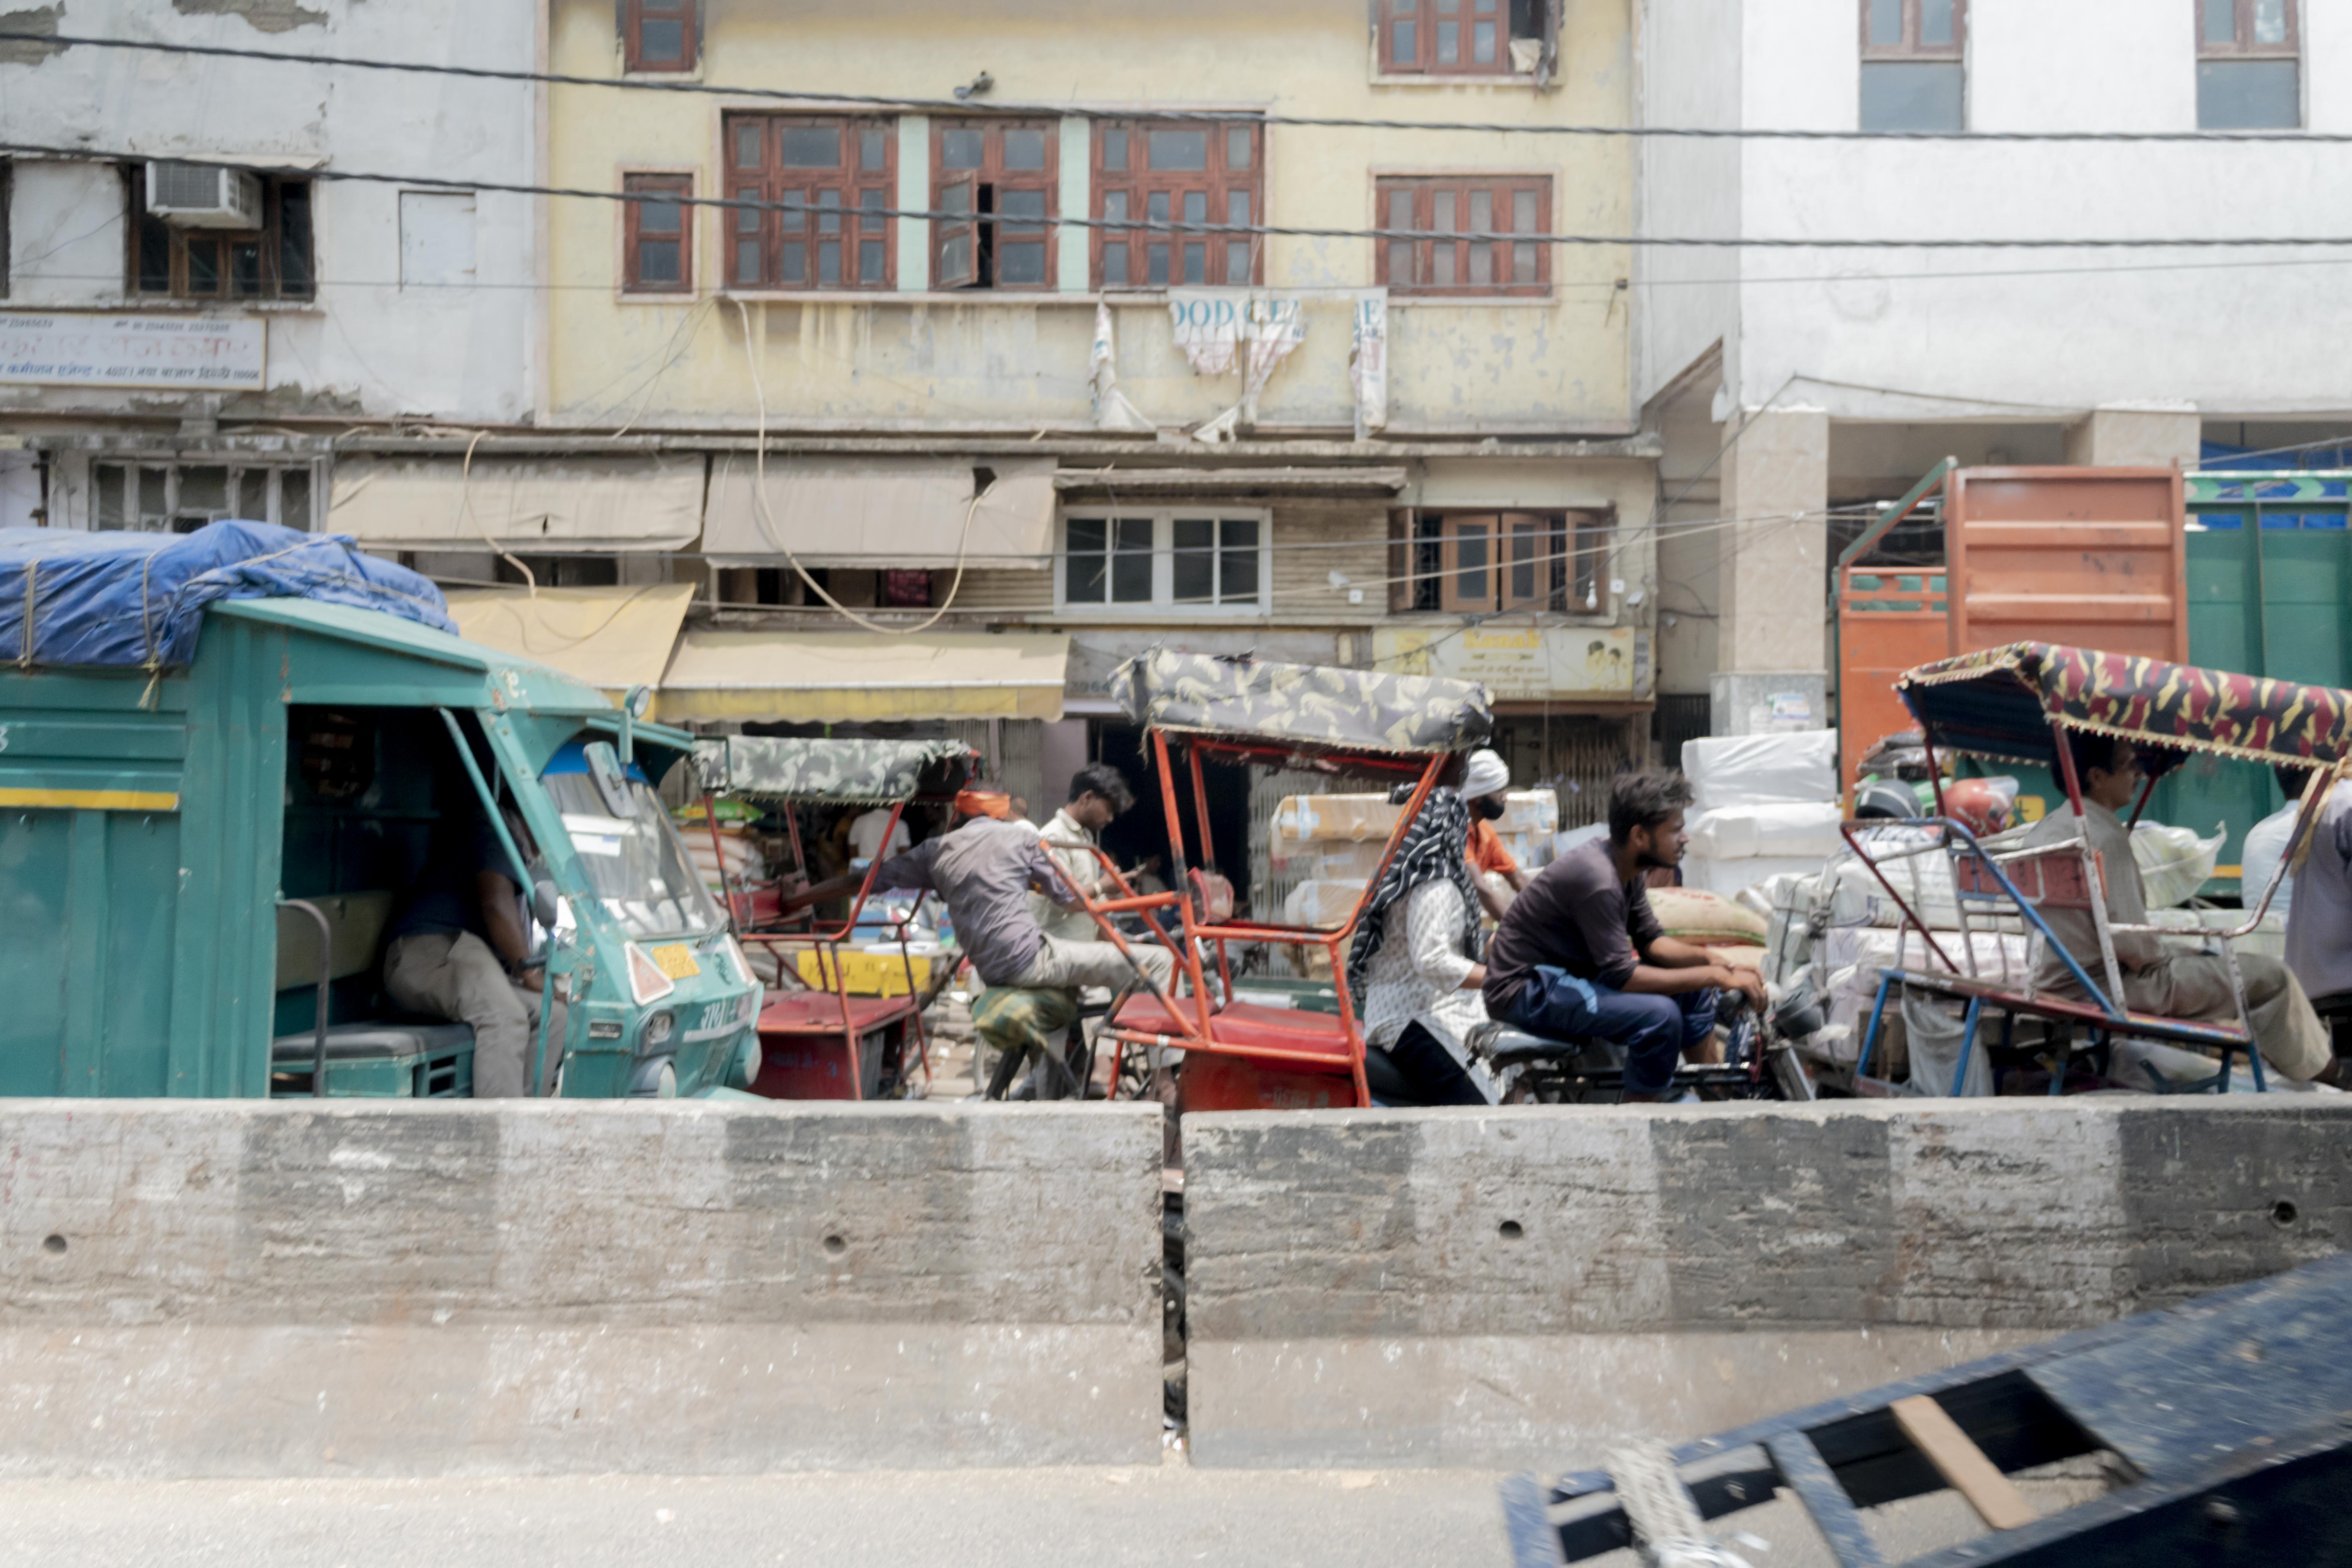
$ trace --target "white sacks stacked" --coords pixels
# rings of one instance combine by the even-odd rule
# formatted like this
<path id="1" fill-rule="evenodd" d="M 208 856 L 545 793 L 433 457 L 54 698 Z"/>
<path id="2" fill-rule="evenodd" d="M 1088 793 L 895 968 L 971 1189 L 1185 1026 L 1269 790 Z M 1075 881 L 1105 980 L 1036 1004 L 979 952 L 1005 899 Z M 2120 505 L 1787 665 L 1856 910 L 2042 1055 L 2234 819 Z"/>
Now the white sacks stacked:
<path id="1" fill-rule="evenodd" d="M 1283 912 L 1286 923 L 1327 927 L 1341 925 L 1353 911 L 1381 858 L 1402 809 L 1381 795 L 1328 795 L 1286 797 L 1278 803 L 1270 824 L 1269 858 L 1285 871 L 1300 879 Z M 1506 792 L 1506 814 L 1494 824 L 1506 847 L 1529 875 L 1548 862 L 1559 816 L 1556 792 L 1547 789 Z"/>
<path id="2" fill-rule="evenodd" d="M 1685 885 L 1729 896 L 1780 873 L 1818 873 L 1826 859 L 1842 848 L 1836 731 L 1827 730 L 1690 740 L 1683 746 L 1683 769 L 1696 795 L 1687 820 L 1691 839 L 1683 867 Z"/>

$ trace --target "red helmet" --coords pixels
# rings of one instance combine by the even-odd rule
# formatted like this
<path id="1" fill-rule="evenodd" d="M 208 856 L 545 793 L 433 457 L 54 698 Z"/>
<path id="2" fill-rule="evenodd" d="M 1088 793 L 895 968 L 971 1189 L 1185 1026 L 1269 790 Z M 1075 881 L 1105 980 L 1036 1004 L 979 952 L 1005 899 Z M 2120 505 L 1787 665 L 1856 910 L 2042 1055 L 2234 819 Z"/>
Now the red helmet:
<path id="1" fill-rule="evenodd" d="M 2010 805 L 2008 797 L 1990 780 L 1979 778 L 1948 780 L 1943 786 L 1942 798 L 1946 815 L 1961 821 L 1979 836 L 1999 832 L 2006 826 Z"/>

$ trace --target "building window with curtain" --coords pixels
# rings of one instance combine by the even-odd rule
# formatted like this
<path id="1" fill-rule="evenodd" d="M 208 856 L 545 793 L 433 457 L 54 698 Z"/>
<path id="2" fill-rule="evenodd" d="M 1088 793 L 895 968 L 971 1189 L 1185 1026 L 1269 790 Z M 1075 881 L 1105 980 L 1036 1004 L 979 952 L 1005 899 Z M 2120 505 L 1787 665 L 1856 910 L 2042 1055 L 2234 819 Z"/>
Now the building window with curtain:
<path id="1" fill-rule="evenodd" d="M 1554 27 L 1551 0 L 1377 0 L 1377 43 L 1380 75 L 1524 76 L 1538 70 Z"/>
<path id="2" fill-rule="evenodd" d="M 2299 16 L 2297 0 L 2195 0 L 2198 29 L 2198 112 L 2200 130 L 2250 130 L 2296 129 L 2302 126 Z"/>
<path id="3" fill-rule="evenodd" d="M 1271 613 L 1270 523 L 1265 512 L 1222 507 L 1153 510 L 1129 509 L 1069 515 L 1062 523 L 1062 547 L 1056 563 L 1055 608 L 1067 613 L 1256 616 Z"/>
<path id="4" fill-rule="evenodd" d="M 1058 216 L 1058 127 L 1054 121 L 940 121 L 932 127 L 933 211 L 957 216 L 933 220 L 932 280 L 939 289 L 1050 289 L 1055 284 L 1056 238 L 1052 221 Z"/>
<path id="5" fill-rule="evenodd" d="M 1518 611 L 1598 614 L 1609 609 L 1606 584 L 1611 518 L 1605 511 L 1399 512 L 1391 516 L 1390 537 L 1391 610 L 1468 615 Z"/>
<path id="6" fill-rule="evenodd" d="M 632 198 L 622 203 L 624 291 L 632 294 L 677 294 L 693 292 L 691 206 L 683 199 L 692 196 L 693 178 L 688 174 L 639 174 L 624 176 L 624 192 Z"/>
<path id="7" fill-rule="evenodd" d="M 1397 295 L 1542 296 L 1550 289 L 1550 247 L 1532 237 L 1523 240 L 1473 238 L 1477 235 L 1539 236 L 1549 232 L 1551 221 L 1549 176 L 1385 177 L 1376 181 L 1377 209 L 1381 228 L 1462 236 L 1458 238 L 1377 241 L 1374 280 Z"/>
<path id="8" fill-rule="evenodd" d="M 895 221 L 880 215 L 895 205 L 897 126 L 887 118 L 730 115 L 723 125 L 730 199 L 766 205 L 724 208 L 726 279 L 730 289 L 888 289 L 895 287 Z"/>
<path id="9" fill-rule="evenodd" d="M 1965 67 L 1968 0 L 1861 0 L 1861 56 L 1860 130 L 1881 132 L 1959 132 L 1965 129 Z"/>
<path id="10" fill-rule="evenodd" d="M 1187 123 L 1099 121 L 1093 130 L 1095 216 L 1108 222 L 1264 225 L 1264 126 L 1247 121 Z M 1097 289 L 1212 285 L 1244 287 L 1262 281 L 1263 247 L 1257 236 L 1098 228 L 1094 231 L 1093 281 Z"/>

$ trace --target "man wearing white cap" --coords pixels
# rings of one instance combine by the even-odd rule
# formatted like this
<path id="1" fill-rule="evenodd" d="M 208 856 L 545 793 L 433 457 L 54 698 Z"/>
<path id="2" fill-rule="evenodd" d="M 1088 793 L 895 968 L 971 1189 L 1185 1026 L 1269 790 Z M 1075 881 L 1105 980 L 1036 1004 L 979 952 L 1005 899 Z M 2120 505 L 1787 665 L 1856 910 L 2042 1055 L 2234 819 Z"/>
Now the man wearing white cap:
<path id="1" fill-rule="evenodd" d="M 1487 912 L 1499 921 L 1514 898 L 1527 886 L 1528 877 L 1506 847 L 1493 824 L 1506 813 L 1505 794 L 1510 784 L 1508 767 L 1494 750 L 1482 748 L 1468 753 L 1458 789 L 1472 818 L 1465 852 Z"/>

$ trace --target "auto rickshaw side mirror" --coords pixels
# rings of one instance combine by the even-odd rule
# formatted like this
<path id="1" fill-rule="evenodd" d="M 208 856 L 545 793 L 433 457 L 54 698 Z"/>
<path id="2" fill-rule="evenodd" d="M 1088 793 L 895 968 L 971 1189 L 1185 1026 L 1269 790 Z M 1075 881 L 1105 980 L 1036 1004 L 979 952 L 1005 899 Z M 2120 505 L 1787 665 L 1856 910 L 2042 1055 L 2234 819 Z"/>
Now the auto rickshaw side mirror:
<path id="1" fill-rule="evenodd" d="M 534 921 L 551 934 L 556 931 L 561 910 L 561 899 L 554 883 L 550 879 L 542 878 L 536 880 L 532 888 L 531 905 Z"/>

